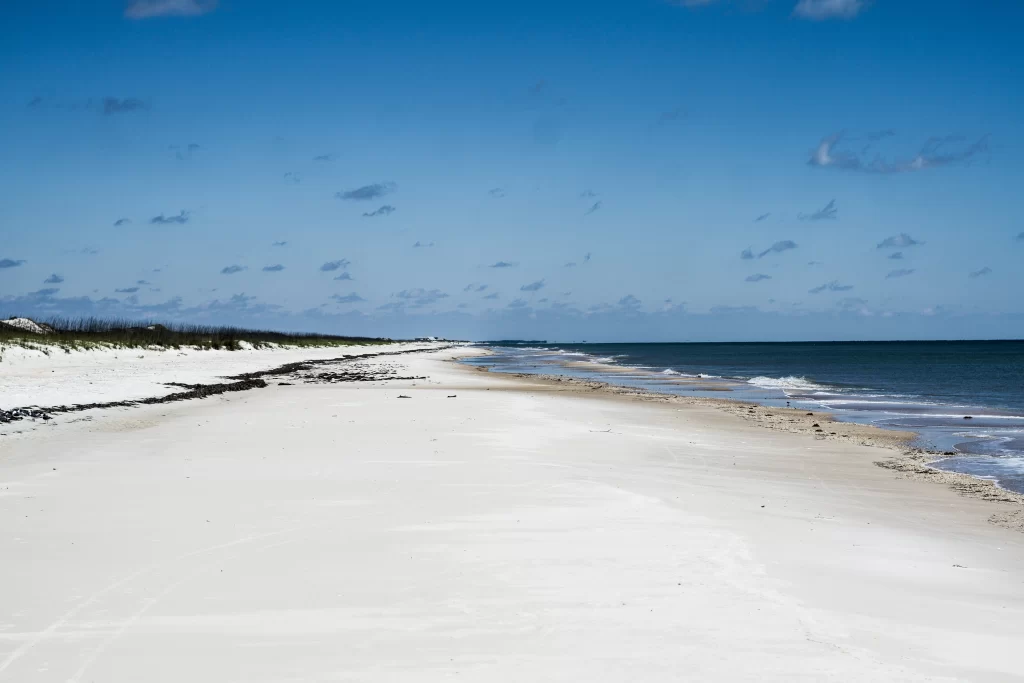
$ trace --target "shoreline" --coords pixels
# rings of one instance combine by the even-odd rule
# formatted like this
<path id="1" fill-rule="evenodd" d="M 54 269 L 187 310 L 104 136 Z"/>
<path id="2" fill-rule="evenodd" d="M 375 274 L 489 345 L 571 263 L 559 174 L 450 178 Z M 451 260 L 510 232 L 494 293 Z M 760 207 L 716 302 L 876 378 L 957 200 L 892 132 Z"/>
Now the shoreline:
<path id="1" fill-rule="evenodd" d="M 103 680 L 109 683 L 316 680 L 562 680 L 613 681 L 742 680 L 1003 681 L 1024 675 L 1014 644 L 1024 637 L 1023 536 L 990 522 L 993 511 L 1014 509 L 895 476 L 871 464 L 871 451 L 854 441 L 766 429 L 714 405 L 492 373 L 453 361 L 479 351 L 452 349 L 362 360 L 359 373 L 421 379 L 318 382 L 317 375 L 343 373 L 329 364 L 300 373 L 299 379 L 197 401 L 100 412 L 95 419 L 0 441 L 0 596 L 10 616 L 0 627 L 0 683 Z"/>
<path id="2" fill-rule="evenodd" d="M 31 404 L 0 411 L 0 438 L 32 432 L 39 425 L 50 426 L 95 418 L 92 414 L 60 421 L 61 416 L 107 410 L 185 401 L 269 386 L 262 378 L 290 379 L 306 382 L 377 381 L 412 380 L 425 378 L 362 374 L 356 369 L 341 373 L 322 373 L 314 377 L 301 375 L 316 367 L 366 361 L 383 356 L 399 356 L 412 353 L 442 351 L 457 347 L 467 350 L 461 358 L 449 360 L 461 370 L 483 372 L 499 377 L 537 382 L 566 391 L 583 394 L 595 393 L 640 401 L 711 407 L 763 428 L 814 437 L 815 441 L 836 441 L 886 450 L 886 456 L 872 461 L 874 465 L 890 470 L 900 477 L 943 485 L 964 496 L 992 502 L 1017 505 L 1020 509 L 993 513 L 991 523 L 1024 532 L 1024 495 L 1001 487 L 996 481 L 972 475 L 932 468 L 931 463 L 957 454 L 911 446 L 917 433 L 834 419 L 833 414 L 786 407 L 772 407 L 741 399 L 687 396 L 575 377 L 529 373 L 493 372 L 488 367 L 472 366 L 463 362 L 471 348 L 476 356 L 494 354 L 489 348 L 445 343 L 426 347 L 399 343 L 396 350 L 380 351 L 378 347 L 348 347 L 364 352 L 325 358 L 303 358 L 268 368 L 217 376 L 227 381 L 206 383 L 160 382 L 170 393 L 98 403 L 63 404 L 47 407 Z M 685 377 L 673 381 L 707 390 L 717 386 L 705 378 Z M 335 346 L 301 349 L 279 349 L 262 353 L 296 352 L 303 357 L 310 352 L 336 351 Z M 571 361 L 568 366 L 606 370 L 605 366 L 589 361 Z M 201 351 L 200 356 L 209 357 L 218 353 L 239 354 L 239 351 Z M 611 372 L 634 373 L 633 368 L 611 366 Z"/>
<path id="3" fill-rule="evenodd" d="M 580 394 L 596 393 L 639 401 L 711 407 L 763 428 L 813 437 L 817 441 L 839 441 L 863 447 L 884 449 L 886 456 L 872 461 L 875 466 L 890 470 L 900 477 L 944 486 L 963 496 L 991 502 L 1016 505 L 1018 509 L 994 512 L 989 520 L 993 524 L 1024 533 L 1024 495 L 1001 487 L 995 481 L 972 475 L 948 471 L 932 467 L 931 463 L 956 454 L 930 450 L 910 445 L 918 437 L 917 433 L 837 420 L 831 413 L 810 411 L 794 408 L 771 407 L 740 399 L 684 396 L 613 384 L 609 382 L 564 376 L 527 373 L 491 372 L 490 368 L 470 366 L 458 359 L 450 362 L 469 371 L 484 372 L 492 375 L 536 382 Z"/>
<path id="4" fill-rule="evenodd" d="M 557 374 L 680 395 L 739 400 L 774 407 L 790 406 L 816 412 L 831 412 L 835 419 L 919 434 L 911 446 L 943 457 L 926 458 L 932 468 L 996 481 L 999 487 L 1024 496 L 1024 404 L 1020 390 L 1024 341 L 998 346 L 990 342 L 971 342 L 959 350 L 952 344 L 918 345 L 914 342 L 881 342 L 876 348 L 866 344 L 783 344 L 771 349 L 755 344 L 548 344 L 537 347 L 493 347 L 494 359 L 469 362 L 493 365 L 495 371 Z"/>
<path id="5" fill-rule="evenodd" d="M 0 438 L 31 433 L 39 425 L 51 426 L 95 418 L 90 412 L 185 401 L 269 386 L 262 378 L 289 379 L 307 383 L 362 382 L 426 379 L 360 372 L 358 368 L 339 373 L 304 374 L 319 366 L 359 363 L 383 356 L 399 356 L 412 353 L 442 351 L 458 347 L 465 351 L 460 358 L 448 361 L 463 371 L 484 372 L 494 376 L 540 383 L 573 393 L 586 394 L 594 393 L 648 402 L 711 407 L 762 428 L 813 437 L 815 441 L 835 441 L 886 450 L 886 456 L 872 461 L 874 465 L 890 470 L 900 477 L 943 485 L 962 495 L 991 502 L 1013 504 L 1020 509 L 992 513 L 991 523 L 1024 532 L 1024 495 L 1001 487 L 994 480 L 932 467 L 931 463 L 957 454 L 911 446 L 917 433 L 834 419 L 833 414 L 786 407 L 772 407 L 741 399 L 688 396 L 614 384 L 606 381 L 522 372 L 493 372 L 487 367 L 468 365 L 462 361 L 469 355 L 490 355 L 494 352 L 485 347 L 443 343 L 426 347 L 395 342 L 393 350 L 381 351 L 378 347 L 350 347 L 345 350 L 364 351 L 325 358 L 302 358 L 268 368 L 217 376 L 227 381 L 193 384 L 170 381 L 160 382 L 170 393 L 98 403 L 63 404 L 47 407 L 31 404 L 0 411 Z M 262 355 L 289 352 L 305 356 L 312 352 L 337 351 L 336 346 L 265 350 Z M 685 377 L 673 381 L 707 390 L 716 386 L 706 378 Z M 572 361 L 567 365 L 605 370 L 604 366 L 588 361 Z M 218 353 L 237 354 L 241 351 L 201 351 L 200 356 L 208 358 Z M 634 373 L 633 368 L 611 366 L 611 372 Z M 83 417 L 59 420 L 63 416 L 86 413 Z"/>

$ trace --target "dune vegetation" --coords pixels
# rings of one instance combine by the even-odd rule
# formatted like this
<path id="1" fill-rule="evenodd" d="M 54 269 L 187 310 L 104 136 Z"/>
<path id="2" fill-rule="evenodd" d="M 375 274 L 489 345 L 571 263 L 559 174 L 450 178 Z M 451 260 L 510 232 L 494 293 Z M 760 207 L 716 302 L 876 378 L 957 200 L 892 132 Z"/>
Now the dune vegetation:
<path id="1" fill-rule="evenodd" d="M 280 346 L 300 347 L 361 345 L 391 343 L 391 339 L 249 329 L 230 326 L 203 325 L 183 323 L 166 323 L 114 318 L 77 318 L 55 317 L 40 321 L 22 317 L 15 317 L 0 321 L 0 344 L 23 346 L 43 350 L 55 347 L 67 349 L 108 348 L 190 348 L 234 350 Z"/>

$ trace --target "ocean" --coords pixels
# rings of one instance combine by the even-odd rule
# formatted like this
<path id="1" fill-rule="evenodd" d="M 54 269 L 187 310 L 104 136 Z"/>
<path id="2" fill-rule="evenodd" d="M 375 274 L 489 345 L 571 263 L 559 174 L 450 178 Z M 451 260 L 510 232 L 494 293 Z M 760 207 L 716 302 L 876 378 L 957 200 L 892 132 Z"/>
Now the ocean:
<path id="1" fill-rule="evenodd" d="M 953 454 L 934 464 L 943 469 L 993 479 L 1003 488 L 1024 493 L 1024 341 L 912 341 L 898 342 L 567 344 L 507 343 L 488 345 L 495 354 L 466 361 L 490 367 L 492 371 L 565 375 L 683 395 L 709 396 L 828 411 L 841 420 L 916 432 L 920 447 Z M 699 377 L 714 385 L 715 391 L 672 383 L 672 377 Z"/>

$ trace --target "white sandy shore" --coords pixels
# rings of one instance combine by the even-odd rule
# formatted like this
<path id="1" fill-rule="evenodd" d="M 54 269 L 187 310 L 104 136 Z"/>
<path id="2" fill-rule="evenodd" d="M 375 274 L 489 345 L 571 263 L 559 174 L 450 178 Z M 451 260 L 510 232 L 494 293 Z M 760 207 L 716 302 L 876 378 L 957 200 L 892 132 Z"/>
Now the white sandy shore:
<path id="1" fill-rule="evenodd" d="M 272 368 L 292 362 L 415 348 L 429 348 L 430 343 L 401 343 L 403 344 L 336 346 L 315 348 L 283 347 L 231 351 L 190 349 L 96 349 L 67 351 L 55 346 L 47 347 L 47 353 L 11 345 L 0 345 L 0 410 L 31 406 L 48 406 L 123 401 L 166 395 L 181 389 L 167 386 L 168 382 L 203 384 L 223 381 L 223 377 Z"/>
<path id="2" fill-rule="evenodd" d="M 411 373 L 429 381 L 278 386 L 194 402 L 111 411 L 89 423 L 68 424 L 0 443 L 0 681 L 194 682 L 261 681 L 995 681 L 1024 680 L 1019 648 L 1024 639 L 1024 535 L 987 523 L 993 505 L 875 468 L 876 449 L 761 428 L 711 407 L 672 405 L 554 390 L 551 386 L 476 372 L 444 361 L 456 350 L 398 357 Z"/>

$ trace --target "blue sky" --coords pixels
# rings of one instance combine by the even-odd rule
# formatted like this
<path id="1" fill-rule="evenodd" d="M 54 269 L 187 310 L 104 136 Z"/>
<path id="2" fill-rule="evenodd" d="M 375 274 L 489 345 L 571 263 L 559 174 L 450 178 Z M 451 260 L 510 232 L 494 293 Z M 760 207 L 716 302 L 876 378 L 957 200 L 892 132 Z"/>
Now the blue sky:
<path id="1" fill-rule="evenodd" d="M 0 170 L 0 315 L 113 315 L 364 334 L 614 340 L 1024 337 L 1024 225 L 1019 187 L 1024 186 L 1024 51 L 1018 46 L 1024 6 L 1017 3 L 892 0 L 730 0 L 478 3 L 159 0 L 41 2 L 7 5 L 0 27 L 0 126 L 5 154 Z"/>

